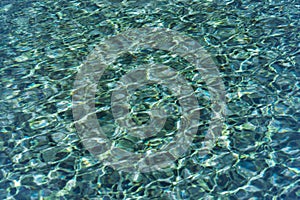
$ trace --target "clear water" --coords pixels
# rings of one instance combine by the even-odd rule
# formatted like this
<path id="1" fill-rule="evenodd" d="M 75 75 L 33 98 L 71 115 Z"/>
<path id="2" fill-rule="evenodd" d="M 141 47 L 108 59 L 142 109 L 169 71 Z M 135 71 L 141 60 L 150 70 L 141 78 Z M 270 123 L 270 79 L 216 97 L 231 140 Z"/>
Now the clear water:
<path id="1" fill-rule="evenodd" d="M 0 7 L 0 156 L 0 199 L 14 199 L 18 200 L 39 199 L 193 199 L 300 199 L 300 145 L 299 141 L 300 127 L 299 121 L 300 117 L 299 69 L 300 57 L 300 5 L 298 1 L 217 1 L 191 0 L 181 1 L 173 0 L 149 1 L 53 0 L 35 1 L 26 0 L 22 1 L 0 1 Z M 148 48 L 119 54 L 115 62 L 108 67 L 99 81 L 94 101 L 97 119 L 108 139 L 120 148 L 133 153 L 155 152 L 172 141 L 179 129 L 178 122 L 183 112 L 176 96 L 172 95 L 172 90 L 156 83 L 140 86 L 130 98 L 131 116 L 136 124 L 142 125 L 149 121 L 148 109 L 158 103 L 170 115 L 162 130 L 150 138 L 143 139 L 131 136 L 115 121 L 111 107 L 111 97 L 114 86 L 124 75 L 146 64 L 158 63 L 170 66 L 180 74 L 193 89 L 199 104 L 200 115 L 196 134 L 187 151 L 169 166 L 158 171 L 144 172 L 119 170 L 104 163 L 84 145 L 74 121 L 72 96 L 74 92 L 74 82 L 87 57 L 97 45 L 105 43 L 107 37 L 119 35 L 129 30 L 144 27 L 167 28 L 178 32 L 198 42 L 214 61 L 225 88 L 226 102 L 226 114 L 219 139 L 212 143 L 210 151 L 203 154 L 202 147 L 212 119 L 212 96 L 205 81 L 188 61 L 166 50 Z"/>

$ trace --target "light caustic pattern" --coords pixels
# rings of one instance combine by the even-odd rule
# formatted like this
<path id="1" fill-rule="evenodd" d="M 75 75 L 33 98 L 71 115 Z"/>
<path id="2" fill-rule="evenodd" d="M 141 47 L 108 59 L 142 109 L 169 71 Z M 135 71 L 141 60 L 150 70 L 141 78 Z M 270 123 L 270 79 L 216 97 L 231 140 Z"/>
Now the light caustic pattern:
<path id="1" fill-rule="evenodd" d="M 133 52 L 138 49 L 149 48 L 162 50 L 174 53 L 183 58 L 197 69 L 207 85 L 211 100 L 211 109 L 212 113 L 208 131 L 205 137 L 200 153 L 204 154 L 208 153 L 222 132 L 222 128 L 225 117 L 226 102 L 225 101 L 225 89 L 218 70 L 208 52 L 204 50 L 198 42 L 173 30 L 158 28 L 141 28 L 139 29 L 132 29 L 107 39 L 91 52 L 77 74 L 76 80 L 74 84 L 73 103 L 73 114 L 77 131 L 81 138 L 84 146 L 102 162 L 118 170 L 130 172 L 134 171 L 147 172 L 163 169 L 170 166 L 176 160 L 185 154 L 192 142 L 195 134 L 197 133 L 200 116 L 199 105 L 193 89 L 184 78 L 177 73 L 172 67 L 159 64 L 151 64 L 142 66 L 125 74 L 118 82 L 112 93 L 111 100 L 111 109 L 116 123 L 121 127 L 126 129 L 129 134 L 143 139 L 153 136 L 163 128 L 167 116 L 166 112 L 158 107 L 154 107 L 148 112 L 150 117 L 150 122 L 143 125 L 138 125 L 130 119 L 130 105 L 128 101 L 131 93 L 137 89 L 148 84 L 154 83 L 166 86 L 178 100 L 182 110 L 182 114 L 179 127 L 173 141 L 166 145 L 158 151 L 154 152 L 136 153 L 130 152 L 114 146 L 112 142 L 107 138 L 98 121 L 95 111 L 95 94 L 97 90 L 97 85 L 106 68 L 110 65 L 124 52 Z"/>

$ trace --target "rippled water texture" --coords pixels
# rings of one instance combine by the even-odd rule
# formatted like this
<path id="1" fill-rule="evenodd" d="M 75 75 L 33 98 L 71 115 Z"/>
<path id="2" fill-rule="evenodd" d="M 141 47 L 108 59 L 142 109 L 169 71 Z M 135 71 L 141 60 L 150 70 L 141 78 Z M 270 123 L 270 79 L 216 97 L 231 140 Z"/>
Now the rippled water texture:
<path id="1" fill-rule="evenodd" d="M 121 1 L 79 0 L 9 1 L 1 0 L 0 5 L 0 174 L 0 199 L 28 200 L 33 199 L 145 199 L 192 199 L 300 199 L 300 124 L 299 64 L 300 60 L 300 5 L 298 1 L 257 1 L 185 0 Z M 204 155 L 200 151 L 212 117 L 212 100 L 208 87 L 201 74 L 185 59 L 168 51 L 149 48 L 119 54 L 115 62 L 109 65 L 99 81 L 95 98 L 95 111 L 98 121 L 106 135 L 117 147 L 134 153 L 158 150 L 172 141 L 176 134 L 182 111 L 177 97 L 164 85 L 154 83 L 142 86 L 133 93 L 130 99 L 132 121 L 141 126 L 149 121 L 148 109 L 160 105 L 169 115 L 162 130 L 152 137 L 143 139 L 130 135 L 116 123 L 111 108 L 111 95 L 116 83 L 125 75 L 143 65 L 157 63 L 172 67 L 188 82 L 198 100 L 200 115 L 197 134 L 187 152 L 166 169 L 147 173 L 124 172 L 105 165 L 84 147 L 73 120 L 72 107 L 73 86 L 77 73 L 89 54 L 108 37 L 117 35 L 131 29 L 143 27 L 169 28 L 193 39 L 203 46 L 215 62 L 225 87 L 227 110 L 221 138 L 214 143 L 211 151 Z"/>

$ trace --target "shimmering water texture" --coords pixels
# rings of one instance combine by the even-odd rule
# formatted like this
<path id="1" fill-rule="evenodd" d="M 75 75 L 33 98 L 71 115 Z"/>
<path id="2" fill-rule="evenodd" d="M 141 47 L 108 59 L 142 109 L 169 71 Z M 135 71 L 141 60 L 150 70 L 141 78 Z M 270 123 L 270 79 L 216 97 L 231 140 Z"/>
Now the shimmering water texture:
<path id="1" fill-rule="evenodd" d="M 59 0 L 27 1 L 0 1 L 0 8 L 0 144 L 0 199 L 30 200 L 35 199 L 139 199 L 143 200 L 154 199 L 170 200 L 185 199 L 300 199 L 300 144 L 299 139 L 300 97 L 299 92 L 300 34 L 300 5 L 298 1 L 213 1 L 191 0 L 141 1 Z M 133 87 L 130 98 L 126 98 L 130 123 L 146 127 L 153 115 L 149 110 L 161 109 L 165 116 L 163 125 L 155 135 L 147 129 L 147 137 L 140 137 L 140 131 L 133 134 L 125 128 L 111 97 L 120 98 L 119 83 L 137 77 L 130 72 L 150 72 L 149 66 L 159 66 L 158 70 L 169 69 L 169 74 L 175 74 L 185 81 L 187 89 L 191 88 L 198 103 L 199 118 L 193 140 L 188 144 L 189 148 L 167 167 L 147 172 L 139 170 L 125 171 L 104 162 L 97 155 L 108 149 L 97 140 L 86 144 L 76 125 L 72 98 L 77 91 L 74 87 L 80 71 L 93 52 L 111 38 L 131 30 L 148 27 L 173 30 L 199 43 L 207 55 L 199 54 L 213 59 L 219 76 L 208 80 L 193 62 L 171 50 L 170 46 L 157 49 L 150 45 L 124 51 L 115 55 L 115 60 L 107 65 L 101 77 L 96 83 L 95 98 L 89 99 L 94 107 L 93 114 L 107 140 L 122 152 L 113 155 L 123 157 L 125 152 L 136 155 L 157 152 L 172 143 L 182 128 L 182 118 L 186 112 L 180 103 L 180 97 L 173 92 L 170 81 L 148 82 L 137 87 L 129 84 L 127 88 Z M 225 118 L 216 140 L 206 140 L 209 135 L 216 136 L 215 132 L 209 132 L 211 123 L 215 118 L 218 107 Z M 215 100 L 212 86 L 217 77 L 224 85 L 225 104 Z M 211 141 L 208 151 L 202 152 L 207 141 Z M 175 35 L 172 41 L 180 41 Z M 96 136 L 91 128 L 90 136 Z M 221 107 L 226 104 L 226 111 Z"/>

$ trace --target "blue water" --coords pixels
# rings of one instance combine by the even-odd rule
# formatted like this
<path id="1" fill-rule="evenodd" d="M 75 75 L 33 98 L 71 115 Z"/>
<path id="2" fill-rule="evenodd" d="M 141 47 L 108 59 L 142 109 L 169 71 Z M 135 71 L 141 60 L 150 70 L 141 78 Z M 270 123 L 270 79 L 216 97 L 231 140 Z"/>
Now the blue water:
<path id="1" fill-rule="evenodd" d="M 217 1 L 192 0 L 130 1 L 73 0 L 15 1 L 0 1 L 0 164 L 0 199 L 28 200 L 33 199 L 166 199 L 300 199 L 300 153 L 299 149 L 300 119 L 299 67 L 300 59 L 300 3 L 296 1 Z M 117 54 L 117 59 L 107 67 L 98 84 L 94 100 L 96 117 L 107 138 L 120 149 L 135 154 L 158 151 L 172 142 L 181 129 L 180 121 L 185 113 L 178 96 L 172 94 L 173 90 L 165 86 L 171 83 L 166 79 L 160 83 L 145 84 L 134 91 L 128 104 L 133 122 L 142 127 L 150 118 L 148 109 L 160 107 L 169 115 L 161 130 L 145 140 L 134 136 L 115 119 L 111 97 L 117 82 L 130 72 L 155 63 L 163 64 L 175 70 L 187 83 L 197 100 L 200 115 L 192 143 L 186 146 L 185 152 L 161 170 L 148 172 L 128 171 L 108 165 L 92 151 L 103 146 L 87 146 L 74 119 L 74 85 L 95 47 L 103 45 L 111 38 L 126 34 L 131 30 L 148 27 L 174 31 L 197 42 L 205 51 L 195 52 L 202 56 L 209 56 L 216 66 L 208 74 L 217 72 L 218 81 L 224 86 L 224 99 L 214 97 L 208 82 L 215 79 L 205 79 L 205 74 L 196 70 L 194 65 L 186 59 L 174 54 L 171 49 L 139 48 Z M 210 122 L 215 118 L 212 105 L 224 105 L 224 120 L 218 134 L 213 132 L 217 140 L 209 139 L 209 151 L 203 151 L 211 126 Z M 147 39 L 153 33 L 141 35 Z M 172 42 L 179 42 L 178 37 L 173 37 Z M 108 48 L 103 55 L 113 52 Z M 153 41 L 162 46 L 164 42 Z"/>

